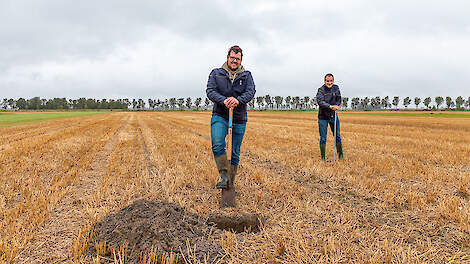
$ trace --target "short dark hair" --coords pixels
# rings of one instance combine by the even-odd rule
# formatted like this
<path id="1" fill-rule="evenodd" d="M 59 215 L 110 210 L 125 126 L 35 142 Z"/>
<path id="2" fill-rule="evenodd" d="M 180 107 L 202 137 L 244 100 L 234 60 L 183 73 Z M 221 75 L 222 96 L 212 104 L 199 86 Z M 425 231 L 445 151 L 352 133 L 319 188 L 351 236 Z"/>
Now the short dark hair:
<path id="1" fill-rule="evenodd" d="M 324 78 L 325 81 L 327 77 L 330 76 L 333 78 L 334 81 L 334 77 L 332 73 L 327 73 Z"/>
<path id="2" fill-rule="evenodd" d="M 243 53 L 241 48 L 237 45 L 235 45 L 229 48 L 227 56 L 230 56 L 230 52 L 232 51 L 236 54 L 241 53 L 241 58 L 243 57 Z"/>

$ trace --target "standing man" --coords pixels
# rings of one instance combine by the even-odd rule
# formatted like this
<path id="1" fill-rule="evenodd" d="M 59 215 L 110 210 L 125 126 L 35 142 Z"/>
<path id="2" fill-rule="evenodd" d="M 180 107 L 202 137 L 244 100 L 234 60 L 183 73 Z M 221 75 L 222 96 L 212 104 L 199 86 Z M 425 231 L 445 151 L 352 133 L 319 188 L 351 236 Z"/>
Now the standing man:
<path id="1" fill-rule="evenodd" d="M 334 78 L 333 74 L 329 73 L 324 76 L 324 85 L 319 88 L 316 96 L 319 107 L 318 118 L 319 131 L 320 135 L 320 140 L 321 160 L 325 161 L 325 155 L 327 134 L 328 124 L 329 124 L 332 132 L 334 135 L 335 113 L 338 110 L 341 103 L 341 94 L 338 86 L 334 84 Z M 340 124 L 339 120 L 336 115 L 336 147 L 339 159 L 343 158 L 342 146 L 340 132 Z"/>
<path id="2" fill-rule="evenodd" d="M 226 62 L 219 68 L 213 69 L 209 75 L 206 92 L 208 98 L 214 103 L 211 121 L 211 135 L 212 149 L 217 167 L 220 174 L 220 181 L 216 184 L 216 188 L 225 189 L 233 187 L 233 184 L 239 162 L 240 150 L 246 127 L 247 117 L 247 103 L 252 100 L 255 94 L 255 85 L 252 77 L 250 71 L 246 71 L 241 64 L 243 55 L 242 50 L 239 46 L 232 46 L 228 51 Z M 226 152 L 226 147 L 225 138 L 228 132 L 229 109 L 233 107 L 232 146 L 230 174 L 228 176 L 229 168 Z"/>

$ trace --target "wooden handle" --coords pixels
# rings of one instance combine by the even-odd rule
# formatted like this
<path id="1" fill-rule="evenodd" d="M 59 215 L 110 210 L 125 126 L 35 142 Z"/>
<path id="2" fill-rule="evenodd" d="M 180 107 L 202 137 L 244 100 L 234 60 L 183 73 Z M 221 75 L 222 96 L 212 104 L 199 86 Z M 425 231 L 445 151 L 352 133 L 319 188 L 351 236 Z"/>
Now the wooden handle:
<path id="1" fill-rule="evenodd" d="M 233 127 L 232 126 L 233 114 L 233 108 L 229 108 L 229 128 Z"/>

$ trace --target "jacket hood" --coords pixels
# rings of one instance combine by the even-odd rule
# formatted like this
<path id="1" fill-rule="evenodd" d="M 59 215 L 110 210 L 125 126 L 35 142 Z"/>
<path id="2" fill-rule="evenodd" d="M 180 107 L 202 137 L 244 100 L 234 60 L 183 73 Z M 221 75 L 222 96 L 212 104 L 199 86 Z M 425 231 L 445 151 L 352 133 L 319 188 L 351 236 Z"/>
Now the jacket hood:
<path id="1" fill-rule="evenodd" d="M 227 62 L 225 62 L 222 66 L 222 68 L 228 72 L 231 76 L 231 78 L 233 74 L 235 76 L 233 76 L 234 78 L 238 75 L 244 72 L 245 70 L 243 66 L 244 65 L 240 65 L 238 68 L 235 73 L 232 73 L 229 68 Z"/>
<path id="2" fill-rule="evenodd" d="M 331 88 L 329 88 L 325 85 L 327 84 L 324 84 L 321 86 L 327 89 L 331 89 L 337 87 L 337 85 L 335 84 L 332 85 Z"/>

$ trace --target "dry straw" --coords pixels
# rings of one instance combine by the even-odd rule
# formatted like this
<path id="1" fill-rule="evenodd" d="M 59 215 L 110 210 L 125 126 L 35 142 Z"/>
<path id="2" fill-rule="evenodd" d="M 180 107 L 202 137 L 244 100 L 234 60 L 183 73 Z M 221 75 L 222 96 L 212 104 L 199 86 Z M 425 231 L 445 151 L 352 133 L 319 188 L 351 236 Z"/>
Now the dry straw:
<path id="1" fill-rule="evenodd" d="M 237 187 L 237 209 L 219 210 L 219 193 L 214 187 L 217 180 L 217 174 L 210 147 L 209 112 L 137 113 L 121 113 L 80 118 L 80 122 L 63 120 L 0 130 L 0 235 L 0 262 L 65 261 L 97 263 L 101 260 L 122 263 L 129 261 L 130 248 L 124 244 L 112 249 L 105 243 L 93 243 L 92 226 L 107 216 L 142 198 L 173 203 L 202 218 L 215 214 L 231 214 L 256 213 L 265 219 L 260 232 L 235 233 L 213 230 L 202 235 L 206 238 L 218 241 L 222 248 L 225 263 L 460 263 L 470 262 L 469 187 L 470 119 L 340 115 L 345 159 L 334 164 L 320 162 L 316 121 L 313 113 L 250 113 L 242 151 Z M 159 256 L 153 248 L 141 253 L 141 263 L 214 263 L 212 259 L 201 260 L 197 257 L 195 245 L 186 242 L 186 248 L 175 249 L 166 256 Z M 90 256 L 90 248 L 94 248 L 97 254 Z"/>

